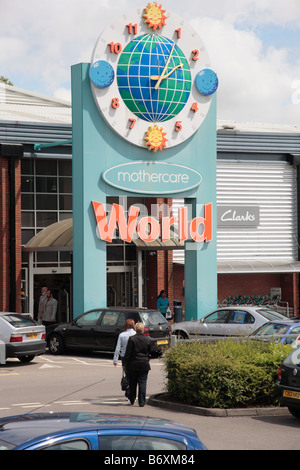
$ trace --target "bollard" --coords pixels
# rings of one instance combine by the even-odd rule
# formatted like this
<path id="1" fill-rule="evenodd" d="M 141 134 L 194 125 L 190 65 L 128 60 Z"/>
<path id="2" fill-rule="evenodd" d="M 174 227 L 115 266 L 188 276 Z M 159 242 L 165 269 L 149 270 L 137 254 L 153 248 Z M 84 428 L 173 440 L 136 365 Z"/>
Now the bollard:
<path id="1" fill-rule="evenodd" d="M 6 348 L 5 344 L 1 339 L 0 341 L 0 364 L 6 364 Z"/>

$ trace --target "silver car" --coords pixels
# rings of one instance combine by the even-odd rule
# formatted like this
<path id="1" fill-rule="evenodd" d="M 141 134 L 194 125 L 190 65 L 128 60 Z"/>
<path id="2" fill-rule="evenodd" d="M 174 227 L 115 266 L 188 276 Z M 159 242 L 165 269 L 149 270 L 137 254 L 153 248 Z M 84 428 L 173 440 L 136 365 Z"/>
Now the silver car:
<path id="1" fill-rule="evenodd" d="M 199 320 L 174 323 L 172 326 L 172 334 L 183 339 L 193 339 L 202 336 L 247 336 L 254 332 L 259 327 L 269 321 L 276 320 L 288 320 L 285 316 L 266 308 L 258 307 L 246 307 L 233 306 L 216 309 Z"/>
<path id="2" fill-rule="evenodd" d="M 29 317 L 15 313 L 8 313 L 10 312 L 2 313 L 0 311 L 0 340 L 4 342 L 5 344 L 6 357 L 17 357 L 22 362 L 29 362 L 36 356 L 44 353 L 47 345 L 46 342 L 46 335 L 45 326 L 38 323 Z"/>

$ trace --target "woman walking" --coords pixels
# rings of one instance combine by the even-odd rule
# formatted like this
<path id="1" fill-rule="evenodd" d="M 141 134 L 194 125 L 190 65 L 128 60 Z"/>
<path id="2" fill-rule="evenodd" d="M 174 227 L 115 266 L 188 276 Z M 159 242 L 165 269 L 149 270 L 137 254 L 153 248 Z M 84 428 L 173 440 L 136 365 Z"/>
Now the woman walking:
<path id="1" fill-rule="evenodd" d="M 150 367 L 150 362 L 151 342 L 149 337 L 144 335 L 144 324 L 140 322 L 135 325 L 136 335 L 130 337 L 128 341 L 124 361 L 125 367 L 129 376 L 129 398 L 132 406 L 136 400 L 137 390 L 138 385 L 138 402 L 140 407 L 144 406 L 146 402 L 146 390 L 148 374 Z"/>

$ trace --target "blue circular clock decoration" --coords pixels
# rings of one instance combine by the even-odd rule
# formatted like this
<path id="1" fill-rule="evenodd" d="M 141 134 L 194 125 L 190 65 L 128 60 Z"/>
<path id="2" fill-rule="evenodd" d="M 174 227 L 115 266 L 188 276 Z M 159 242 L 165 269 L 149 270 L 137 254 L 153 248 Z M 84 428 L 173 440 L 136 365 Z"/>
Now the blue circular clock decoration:
<path id="1" fill-rule="evenodd" d="M 202 69 L 197 75 L 195 81 L 196 86 L 199 92 L 204 95 L 210 95 L 214 93 L 217 89 L 218 87 L 218 79 L 217 75 L 213 70 L 209 69 Z"/>
<path id="2" fill-rule="evenodd" d="M 90 78 L 94 85 L 100 88 L 107 88 L 113 83 L 115 75 L 114 70 L 111 64 L 104 60 L 98 60 L 93 63 L 90 68 Z"/>

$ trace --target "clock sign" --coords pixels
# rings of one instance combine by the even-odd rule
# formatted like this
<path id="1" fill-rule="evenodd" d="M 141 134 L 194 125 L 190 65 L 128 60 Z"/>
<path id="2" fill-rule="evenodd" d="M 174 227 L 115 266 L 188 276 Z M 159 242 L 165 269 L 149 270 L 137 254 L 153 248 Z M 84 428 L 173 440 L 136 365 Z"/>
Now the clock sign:
<path id="1" fill-rule="evenodd" d="M 129 11 L 111 23 L 99 37 L 94 49 L 90 69 L 91 87 L 96 104 L 107 124 L 118 134 L 130 143 L 155 152 L 178 145 L 193 135 L 205 118 L 210 106 L 212 95 L 217 90 L 218 80 L 216 73 L 211 69 L 209 59 L 203 43 L 196 31 L 184 20 L 175 14 L 164 9 L 154 1 L 144 8 Z"/>

